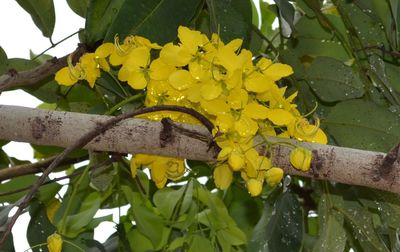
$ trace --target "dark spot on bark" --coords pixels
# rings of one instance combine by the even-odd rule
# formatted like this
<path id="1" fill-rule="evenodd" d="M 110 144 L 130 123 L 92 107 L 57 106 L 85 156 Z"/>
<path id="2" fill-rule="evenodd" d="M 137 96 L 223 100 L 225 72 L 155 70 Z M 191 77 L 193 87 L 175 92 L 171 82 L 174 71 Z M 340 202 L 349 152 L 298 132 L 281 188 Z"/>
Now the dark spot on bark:
<path id="1" fill-rule="evenodd" d="M 379 173 L 382 175 L 386 175 L 390 173 L 393 169 L 393 164 L 394 164 L 396 160 L 400 160 L 400 144 L 398 144 L 388 152 L 383 158 L 383 159 L 378 167 L 379 167 Z"/>
<path id="2" fill-rule="evenodd" d="M 32 136 L 36 139 L 40 139 L 42 138 L 45 131 L 46 131 L 46 127 L 45 123 L 41 118 L 37 117 L 35 117 L 31 123 L 32 132 Z"/>
<path id="3" fill-rule="evenodd" d="M 162 126 L 163 126 L 159 136 L 160 142 L 160 147 L 163 148 L 169 143 L 172 143 L 174 139 L 173 128 L 171 122 L 169 118 L 164 118 L 161 120 Z"/>

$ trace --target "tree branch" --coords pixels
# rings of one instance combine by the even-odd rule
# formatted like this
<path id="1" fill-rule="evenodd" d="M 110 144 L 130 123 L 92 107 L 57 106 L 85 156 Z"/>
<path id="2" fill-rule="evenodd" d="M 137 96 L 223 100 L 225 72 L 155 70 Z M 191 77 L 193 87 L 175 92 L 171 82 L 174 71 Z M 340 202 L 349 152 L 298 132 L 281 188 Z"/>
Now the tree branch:
<path id="1" fill-rule="evenodd" d="M 115 126 L 120 122 L 128 118 L 143 114 L 161 111 L 169 111 L 182 112 L 191 115 L 202 123 L 208 130 L 208 135 L 210 140 L 212 139 L 211 135 L 211 131 L 213 127 L 212 123 L 204 116 L 195 110 L 188 108 L 170 105 L 162 105 L 158 106 L 143 108 L 113 117 L 110 117 L 104 121 L 99 122 L 82 135 L 55 158 L 53 162 L 46 168 L 38 179 L 32 186 L 30 190 L 19 205 L 17 210 L 10 220 L 4 232 L 0 241 L 0 249 L 10 234 L 13 227 L 16 221 L 26 208 L 36 192 L 45 181 L 48 175 L 67 158 L 70 153 L 74 150 L 83 147 L 99 135 L 104 133 Z M 158 135 L 161 141 L 161 136 L 168 136 L 168 140 L 163 138 L 163 143 L 162 148 L 166 147 L 169 142 L 173 143 L 175 139 L 175 134 L 172 130 L 172 126 L 167 129 L 163 128 Z M 42 119 L 36 117 L 34 123 L 39 123 L 39 128 L 33 129 L 34 137 L 37 138 L 41 138 L 46 130 Z M 212 151 L 215 155 L 218 150 L 215 148 L 208 148 L 208 151 Z M 1 109 L 7 106 L 0 106 L 0 111 L 4 111 Z M 44 120 L 50 119 L 47 116 Z M 200 134 L 193 134 L 199 137 Z M 199 140 L 204 142 L 204 138 Z M 206 141 L 209 146 L 210 141 Z M 188 129 L 184 129 L 187 131 L 192 131 Z M 193 138 L 193 135 L 191 135 L 189 138 Z M 207 134 L 202 137 L 207 137 Z M 14 107 L 16 106 L 10 106 L 8 107 Z M 15 107 L 17 108 L 23 108 L 21 107 Z"/>
<path id="2" fill-rule="evenodd" d="M 14 69 L 11 69 L 6 73 L 0 76 L 0 92 L 12 89 L 16 87 L 24 86 L 28 86 L 36 84 L 47 77 L 54 74 L 63 67 L 67 66 L 67 59 L 69 55 L 59 58 L 55 57 L 36 67 L 32 69 L 24 71 L 19 72 Z M 76 62 L 79 58 L 86 50 L 85 46 L 79 45 L 77 49 L 72 53 L 73 62 Z"/>
<path id="3" fill-rule="evenodd" d="M 302 176 L 354 185 L 359 185 L 397 193 L 400 193 L 400 161 L 398 149 L 394 148 L 386 159 L 384 153 L 352 149 L 327 145 L 299 142 L 294 140 L 275 138 L 270 137 L 267 141 L 276 142 L 291 142 L 313 150 L 314 156 L 312 163 L 312 169 L 308 172 L 302 172 L 293 168 L 288 160 L 291 148 L 284 145 L 274 145 L 271 153 L 273 164 L 283 168 L 287 174 Z M 173 126 L 169 140 L 165 143 L 160 139 L 164 128 L 161 122 L 137 119 L 130 119 L 119 123 L 104 133 L 96 137 L 83 148 L 99 151 L 108 151 L 120 153 L 142 153 L 177 157 L 195 160 L 213 161 L 217 150 L 209 151 L 209 143 L 200 137 L 194 137 Z M 0 139 L 27 142 L 44 145 L 51 145 L 63 147 L 71 146 L 85 134 L 113 117 L 96 115 L 35 109 L 13 106 L 0 105 Z M 184 128 L 196 135 L 209 136 L 209 131 L 202 126 L 180 124 L 176 123 L 179 127 Z M 260 151 L 266 147 L 260 144 Z M 262 138 L 255 141 L 261 142 Z"/>
<path id="4" fill-rule="evenodd" d="M 25 164 L 4 168 L 0 168 L 0 182 L 4 180 L 10 179 L 16 177 L 30 174 L 34 174 L 42 171 L 53 162 L 56 157 L 57 156 L 55 156 L 33 163 Z M 65 159 L 61 164 L 62 165 L 68 165 L 77 163 L 87 159 L 87 155 L 82 157 L 72 158 Z"/>

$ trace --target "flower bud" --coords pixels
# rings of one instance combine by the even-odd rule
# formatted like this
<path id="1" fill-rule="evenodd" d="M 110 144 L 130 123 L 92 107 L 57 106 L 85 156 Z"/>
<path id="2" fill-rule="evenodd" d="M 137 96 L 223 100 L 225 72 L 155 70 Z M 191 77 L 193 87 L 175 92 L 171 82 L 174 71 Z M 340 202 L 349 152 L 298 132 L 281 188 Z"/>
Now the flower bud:
<path id="1" fill-rule="evenodd" d="M 247 185 L 248 192 L 249 192 L 252 197 L 257 196 L 261 193 L 263 184 L 263 182 L 259 180 L 252 178 L 246 181 Z"/>
<path id="2" fill-rule="evenodd" d="M 272 168 L 266 171 L 265 174 L 265 178 L 268 185 L 272 186 L 276 186 L 282 180 L 283 176 L 283 170 L 280 168 L 276 167 L 272 167 Z"/>
<path id="3" fill-rule="evenodd" d="M 223 190 L 227 189 L 230 185 L 232 181 L 233 177 L 233 175 L 232 171 L 227 164 L 223 164 L 218 166 L 214 169 L 214 171 L 213 175 L 215 184 L 219 189 Z"/>
<path id="4" fill-rule="evenodd" d="M 47 238 L 47 245 L 49 252 L 61 252 L 62 248 L 63 241 L 61 236 L 59 234 L 55 233 L 51 235 Z"/>
<path id="5" fill-rule="evenodd" d="M 298 147 L 293 150 L 292 151 L 290 155 L 290 162 L 294 168 L 298 169 L 302 171 L 308 171 L 311 165 L 312 156 L 312 152 L 310 150 L 300 147 Z"/>

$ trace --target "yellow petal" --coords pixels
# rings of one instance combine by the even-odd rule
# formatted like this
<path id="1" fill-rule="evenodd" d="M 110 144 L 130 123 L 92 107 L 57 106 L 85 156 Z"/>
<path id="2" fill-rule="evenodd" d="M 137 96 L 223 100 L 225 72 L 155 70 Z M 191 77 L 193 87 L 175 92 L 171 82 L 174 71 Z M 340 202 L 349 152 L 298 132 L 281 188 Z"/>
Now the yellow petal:
<path id="1" fill-rule="evenodd" d="M 280 126 L 283 125 L 287 125 L 295 119 L 293 115 L 289 112 L 283 109 L 270 109 L 268 113 L 267 114 L 267 118 L 276 125 Z"/>
<path id="2" fill-rule="evenodd" d="M 293 74 L 293 69 L 289 65 L 278 63 L 276 63 L 271 65 L 266 69 L 262 72 L 268 77 L 275 81 L 279 80 L 284 77 L 286 77 L 292 74 Z"/>
<path id="3" fill-rule="evenodd" d="M 170 75 L 168 79 L 169 82 L 172 87 L 178 90 L 184 90 L 188 88 L 188 87 L 192 85 L 193 81 L 191 74 L 186 70 L 177 70 Z"/>
<path id="4" fill-rule="evenodd" d="M 243 137 L 251 136 L 255 135 L 258 129 L 258 125 L 255 121 L 248 117 L 242 115 L 240 119 L 239 120 L 235 122 L 235 126 L 234 127 L 237 132 Z"/>
<path id="5" fill-rule="evenodd" d="M 266 119 L 268 115 L 269 109 L 259 103 L 253 102 L 254 103 L 250 103 L 245 106 L 242 112 L 244 114 L 250 118 L 255 119 Z"/>
<path id="6" fill-rule="evenodd" d="M 248 93 L 246 90 L 242 89 L 232 89 L 227 99 L 227 100 L 231 108 L 236 110 L 241 109 L 247 104 L 248 100 Z"/>
<path id="7" fill-rule="evenodd" d="M 166 64 L 159 58 L 154 60 L 153 60 L 150 66 L 150 77 L 155 80 L 167 80 L 171 73 L 172 73 L 177 69 L 174 67 Z"/>
<path id="8" fill-rule="evenodd" d="M 253 72 L 252 74 L 245 79 L 244 84 L 247 91 L 253 92 L 260 93 L 268 91 L 271 87 L 271 86 L 275 85 L 274 81 L 271 79 L 258 72 Z"/>
<path id="9" fill-rule="evenodd" d="M 227 132 L 231 130 L 234 124 L 234 119 L 231 114 L 221 114 L 220 116 L 219 114 L 216 120 L 215 125 L 218 129 L 219 131 L 223 133 Z"/>
<path id="10" fill-rule="evenodd" d="M 77 79 L 72 76 L 71 77 L 70 71 L 68 67 L 64 67 L 57 72 L 55 76 L 55 80 L 56 80 L 58 84 L 68 86 L 70 86 L 74 84 L 79 80 Z"/>
<path id="11" fill-rule="evenodd" d="M 252 178 L 251 178 L 246 181 L 246 184 L 248 191 L 252 197 L 258 196 L 262 191 L 262 187 L 263 185 L 262 181 Z"/>
<path id="12" fill-rule="evenodd" d="M 61 252 L 63 243 L 62 237 L 59 234 L 55 233 L 51 235 L 47 238 L 47 245 L 49 252 Z"/>
<path id="13" fill-rule="evenodd" d="M 207 100 L 201 101 L 201 107 L 208 113 L 212 115 L 218 115 L 223 114 L 229 112 L 230 108 L 229 107 L 224 100 L 218 99 L 214 99 L 216 100 L 206 101 Z"/>
<path id="14" fill-rule="evenodd" d="M 114 52 L 115 48 L 115 45 L 112 43 L 104 43 L 97 48 L 95 52 L 95 55 L 100 58 L 105 58 L 110 55 L 110 54 Z"/>
<path id="15" fill-rule="evenodd" d="M 229 164 L 233 171 L 238 171 L 242 169 L 245 164 L 245 162 L 244 155 L 241 153 L 237 151 L 233 151 L 230 155 L 228 161 Z"/>
<path id="16" fill-rule="evenodd" d="M 201 89 L 201 93 L 202 97 L 206 100 L 212 100 L 216 98 L 222 93 L 222 89 L 220 85 L 218 83 L 211 81 L 202 85 Z"/>
<path id="17" fill-rule="evenodd" d="M 301 147 L 298 147 L 291 151 L 290 158 L 290 162 L 294 168 L 295 168 L 302 171 L 307 171 L 310 169 L 312 157 L 312 151 Z"/>
<path id="18" fill-rule="evenodd" d="M 146 47 L 139 47 L 134 49 L 133 49 L 128 55 L 126 59 L 123 64 L 125 68 L 131 69 L 135 69 L 142 68 L 146 67 L 149 63 L 150 57 L 150 52 L 148 48 Z"/>
<path id="19" fill-rule="evenodd" d="M 202 34 L 198 31 L 191 30 L 188 28 L 183 26 L 179 26 L 178 29 L 178 35 L 179 39 L 181 42 L 183 47 L 185 47 L 191 54 L 195 54 L 197 51 L 199 46 L 203 45 L 203 38 Z"/>
<path id="20" fill-rule="evenodd" d="M 228 188 L 232 182 L 233 176 L 232 170 L 230 169 L 228 165 L 224 164 L 218 166 L 214 169 L 213 176 L 215 184 L 219 189 L 224 190 Z"/>
<path id="21" fill-rule="evenodd" d="M 265 178 L 267 183 L 271 186 L 275 186 L 275 185 L 279 184 L 283 177 L 283 170 L 280 168 L 276 167 L 272 167 L 272 168 L 266 171 L 265 174 Z"/>
<path id="22" fill-rule="evenodd" d="M 144 89 L 147 85 L 147 81 L 143 73 L 141 72 L 131 72 L 128 79 L 128 84 L 134 89 Z"/>
<path id="23" fill-rule="evenodd" d="M 190 55 L 188 51 L 185 50 L 178 46 L 171 44 L 173 43 L 167 43 L 161 50 L 160 54 L 160 58 L 167 64 L 174 66 L 184 66 L 188 64 L 192 56 Z"/>

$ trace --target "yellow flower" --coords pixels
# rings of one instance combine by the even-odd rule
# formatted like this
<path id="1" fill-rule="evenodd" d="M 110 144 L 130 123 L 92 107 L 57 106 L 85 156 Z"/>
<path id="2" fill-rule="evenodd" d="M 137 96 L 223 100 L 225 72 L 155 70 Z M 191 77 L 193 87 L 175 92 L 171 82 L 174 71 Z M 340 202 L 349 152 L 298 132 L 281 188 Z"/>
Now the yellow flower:
<path id="1" fill-rule="evenodd" d="M 175 158 L 166 157 L 154 155 L 136 154 L 131 160 L 131 171 L 133 178 L 137 173 L 137 168 L 141 166 L 146 167 L 150 169 L 152 179 L 155 183 L 158 188 L 163 188 L 165 185 L 168 179 L 176 180 L 182 177 L 185 171 L 183 160 Z"/>
<path id="2" fill-rule="evenodd" d="M 268 185 L 273 186 L 277 186 L 275 185 L 279 184 L 283 177 L 283 171 L 281 168 L 275 167 L 273 167 L 271 168 L 265 172 L 265 179 L 268 184 Z"/>
<path id="3" fill-rule="evenodd" d="M 118 78 L 122 81 L 126 81 L 134 89 L 142 89 L 146 87 L 149 79 L 148 69 L 150 62 L 150 50 L 145 47 L 139 47 L 134 49 L 126 56 L 126 60 L 124 61 L 122 66 L 118 73 Z"/>
<path id="4" fill-rule="evenodd" d="M 216 140 L 217 144 L 222 148 L 218 155 L 217 160 L 221 161 L 228 160 L 228 163 L 233 171 L 238 171 L 244 167 L 245 161 L 245 151 L 251 148 L 252 143 L 252 139 L 246 138 L 240 138 L 236 142 L 233 135 L 231 138 L 217 138 Z"/>
<path id="5" fill-rule="evenodd" d="M 61 252 L 63 243 L 62 237 L 59 234 L 55 233 L 51 235 L 47 238 L 47 245 L 49 252 Z"/>
<path id="6" fill-rule="evenodd" d="M 220 165 L 219 165 L 214 169 L 213 176 L 215 184 L 219 189 L 224 190 L 228 188 L 232 182 L 233 176 L 232 170 L 230 169 L 228 165 L 224 164 Z"/>
<path id="7" fill-rule="evenodd" d="M 251 178 L 246 181 L 246 184 L 248 191 L 252 197 L 258 196 L 262 191 L 263 182 L 254 178 Z"/>
<path id="8" fill-rule="evenodd" d="M 310 150 L 300 147 L 298 147 L 291 151 L 290 158 L 290 163 L 297 169 L 303 171 L 307 171 L 310 169 L 312 157 L 312 153 Z"/>
<path id="9" fill-rule="evenodd" d="M 106 44 L 98 48 L 95 53 L 86 53 L 82 55 L 77 64 L 73 66 L 71 56 L 68 57 L 68 66 L 61 69 L 57 72 L 55 76 L 55 80 L 61 85 L 72 86 L 80 80 L 86 80 L 93 89 L 95 82 L 101 75 L 100 69 L 106 71 L 110 71 L 110 68 L 105 58 L 109 55 L 105 51 L 110 50 L 110 45 Z"/>
<path id="10" fill-rule="evenodd" d="M 305 141 L 318 143 L 322 144 L 326 144 L 327 142 L 327 137 L 323 131 L 319 128 L 319 120 L 317 119 L 315 125 L 310 124 L 307 119 L 300 117 L 292 121 L 288 126 L 288 133 L 300 141 Z"/>

